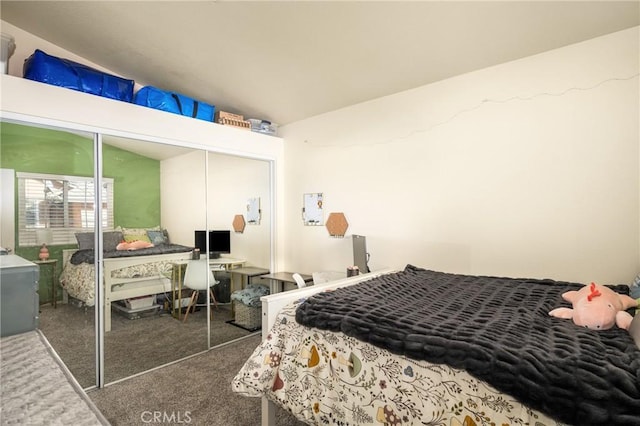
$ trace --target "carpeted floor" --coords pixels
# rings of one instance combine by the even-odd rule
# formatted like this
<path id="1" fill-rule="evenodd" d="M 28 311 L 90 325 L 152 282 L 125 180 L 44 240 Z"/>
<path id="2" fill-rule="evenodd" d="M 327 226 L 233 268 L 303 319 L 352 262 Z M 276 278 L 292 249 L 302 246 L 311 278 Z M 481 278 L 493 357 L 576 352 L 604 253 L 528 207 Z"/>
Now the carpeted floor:
<path id="1" fill-rule="evenodd" d="M 4 425 L 16 424 L 33 425 L 51 425 L 55 424 L 85 426 L 107 425 L 107 421 L 77 384 L 39 331 L 35 330 L 24 333 L 0 338 L 0 375 L 2 382 L 0 389 L 0 423 Z"/>
<path id="2" fill-rule="evenodd" d="M 109 383 L 191 355 L 207 349 L 207 339 L 206 310 L 204 309 L 190 314 L 186 322 L 179 321 L 168 314 L 154 314 L 136 319 L 130 319 L 115 312 L 112 315 L 112 330 L 105 334 L 105 382 Z M 49 305 L 41 306 L 39 327 L 65 364 L 83 388 L 95 385 L 95 356 L 94 309 L 75 306 L 71 304 L 59 304 L 56 310 Z M 248 335 L 250 332 L 225 322 L 232 319 L 230 305 L 219 304 L 215 309 L 211 326 L 211 347 Z"/>
<path id="3" fill-rule="evenodd" d="M 260 424 L 261 414 L 261 400 L 257 398 L 248 398 L 233 393 L 231 389 L 231 381 L 246 360 L 261 341 L 258 333 L 180 362 L 143 374 L 103 388 L 89 391 L 88 395 L 112 425 L 145 425 L 153 422 L 167 424 L 186 424 L 216 426 L 251 426 Z M 278 408 L 276 412 L 276 425 L 281 426 L 294 426 L 305 425 L 285 410 Z"/>

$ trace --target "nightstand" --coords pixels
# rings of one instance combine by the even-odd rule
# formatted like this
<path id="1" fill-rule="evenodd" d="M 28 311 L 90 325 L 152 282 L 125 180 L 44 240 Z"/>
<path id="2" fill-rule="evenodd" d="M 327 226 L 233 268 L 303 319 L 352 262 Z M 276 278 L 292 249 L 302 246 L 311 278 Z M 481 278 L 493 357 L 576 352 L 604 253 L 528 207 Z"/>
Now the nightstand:
<path id="1" fill-rule="evenodd" d="M 33 263 L 37 264 L 40 268 L 45 267 L 50 267 L 51 271 L 51 286 L 52 304 L 54 308 L 57 308 L 57 276 L 56 272 L 58 259 L 50 259 L 48 260 L 41 260 L 33 261 Z M 42 274 L 39 275 L 42 277 Z"/>

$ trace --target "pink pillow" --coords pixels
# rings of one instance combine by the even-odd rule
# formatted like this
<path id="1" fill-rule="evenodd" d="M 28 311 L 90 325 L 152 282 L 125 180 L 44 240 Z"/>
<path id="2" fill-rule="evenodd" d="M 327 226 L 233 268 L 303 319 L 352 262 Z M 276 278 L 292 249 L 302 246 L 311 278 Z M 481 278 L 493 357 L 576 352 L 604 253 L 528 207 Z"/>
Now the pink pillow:
<path id="1" fill-rule="evenodd" d="M 122 242 L 117 245 L 116 250 L 135 250 L 145 248 L 154 247 L 154 244 L 151 243 L 146 241 L 137 240 L 135 241 L 128 242 L 124 241 Z"/>

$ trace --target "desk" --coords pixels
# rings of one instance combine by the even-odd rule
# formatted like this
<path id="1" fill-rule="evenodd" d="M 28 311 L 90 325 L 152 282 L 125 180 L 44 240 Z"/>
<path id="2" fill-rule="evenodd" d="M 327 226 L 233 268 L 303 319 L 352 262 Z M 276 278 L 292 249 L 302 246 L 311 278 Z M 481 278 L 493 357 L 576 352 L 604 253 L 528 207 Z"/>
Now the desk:
<path id="1" fill-rule="evenodd" d="M 173 262 L 172 264 L 171 284 L 171 306 L 170 310 L 173 317 L 180 320 L 182 311 L 182 285 L 185 271 L 189 261 L 184 261 L 182 262 Z M 178 293 L 178 297 L 176 300 L 176 290 Z M 176 308 L 176 304 L 178 305 Z"/>
<path id="2" fill-rule="evenodd" d="M 171 291 L 172 297 L 171 313 L 174 318 L 181 319 L 182 309 L 182 286 L 185 271 L 189 261 L 185 260 L 180 262 L 173 262 L 172 265 Z M 209 265 L 212 271 L 221 270 L 229 272 L 234 272 L 247 261 L 240 259 L 222 257 L 215 259 L 209 259 Z M 233 276 L 231 273 L 231 285 L 233 288 Z M 177 300 L 176 297 L 176 291 L 177 293 Z"/>
<path id="3" fill-rule="evenodd" d="M 247 261 L 244 259 L 240 259 L 225 257 L 221 257 L 213 259 L 209 259 L 209 264 L 212 266 L 217 266 L 220 268 L 227 270 L 242 266 Z"/>
<path id="4" fill-rule="evenodd" d="M 251 277 L 263 276 L 271 272 L 267 269 L 256 267 L 242 267 L 240 268 L 236 268 L 231 271 L 232 274 L 238 274 L 247 277 L 247 284 L 251 283 Z M 241 287 L 245 287 L 243 282 Z M 233 287 L 232 290 L 233 293 Z"/>
<path id="5" fill-rule="evenodd" d="M 51 288 L 52 304 L 54 308 L 57 308 L 57 276 L 56 272 L 58 259 L 50 259 L 46 260 L 42 260 L 32 261 L 40 267 L 45 266 L 51 266 Z"/>
<path id="6" fill-rule="evenodd" d="M 270 280 L 271 284 L 270 289 L 271 294 L 284 291 L 284 287 L 285 283 L 291 283 L 297 285 L 295 280 L 293 277 L 293 273 L 289 272 L 278 272 L 270 274 L 262 275 L 261 274 L 261 278 Z M 304 281 L 308 283 L 313 281 L 312 275 L 300 274 Z M 275 286 L 277 282 L 280 285 L 278 290 Z"/>
<path id="7" fill-rule="evenodd" d="M 226 257 L 221 257 L 213 259 L 209 259 L 209 264 L 214 272 L 217 270 L 223 270 L 227 272 L 236 272 L 234 271 L 243 266 L 246 261 L 245 259 L 238 259 Z M 234 285 L 233 273 L 230 273 L 230 283 L 231 291 L 233 291 Z"/>

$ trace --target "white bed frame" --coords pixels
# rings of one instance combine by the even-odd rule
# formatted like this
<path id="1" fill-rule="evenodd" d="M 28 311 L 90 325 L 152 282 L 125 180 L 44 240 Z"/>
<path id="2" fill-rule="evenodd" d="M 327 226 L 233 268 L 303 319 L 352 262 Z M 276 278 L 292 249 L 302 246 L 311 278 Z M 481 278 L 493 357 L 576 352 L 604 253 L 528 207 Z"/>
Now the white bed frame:
<path id="1" fill-rule="evenodd" d="M 104 304 L 105 332 L 111 331 L 111 306 L 112 302 L 171 291 L 171 280 L 160 274 L 155 277 L 129 278 L 112 278 L 112 272 L 122 268 L 153 262 L 161 261 L 184 262 L 190 259 L 193 254 L 189 252 L 154 255 L 113 258 L 104 259 Z M 72 249 L 70 250 L 63 250 L 63 267 L 66 266 L 68 261 L 73 253 L 78 250 Z M 65 290 L 65 300 L 67 298 Z"/>
<path id="2" fill-rule="evenodd" d="M 262 338 L 265 339 L 274 324 L 277 315 L 283 307 L 296 300 L 310 296 L 316 293 L 333 289 L 352 285 L 378 276 L 398 271 L 394 269 L 388 268 L 368 273 L 311 286 L 261 297 L 262 307 Z M 262 397 L 262 413 L 261 422 L 262 426 L 275 426 L 275 405 L 265 397 Z"/>

